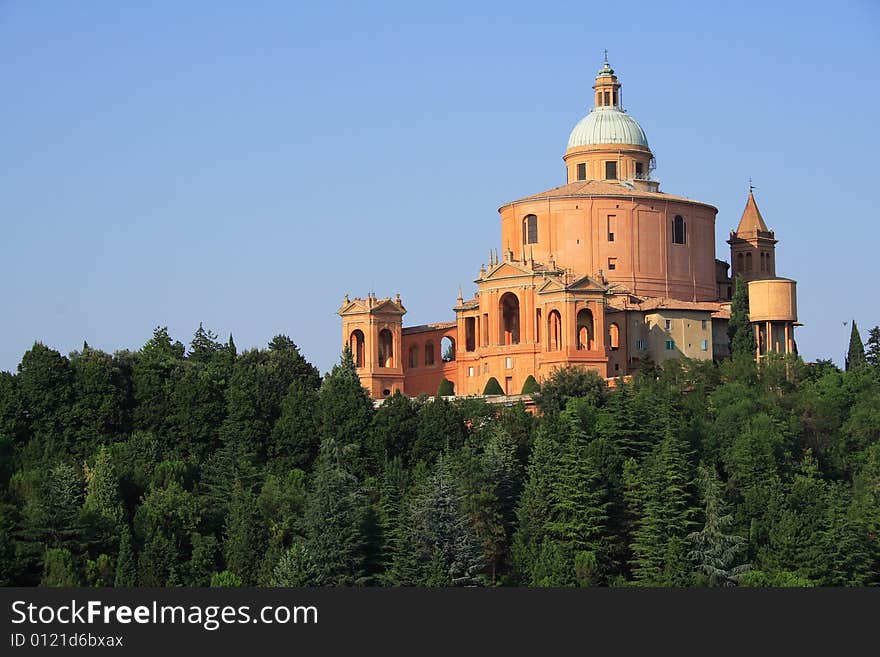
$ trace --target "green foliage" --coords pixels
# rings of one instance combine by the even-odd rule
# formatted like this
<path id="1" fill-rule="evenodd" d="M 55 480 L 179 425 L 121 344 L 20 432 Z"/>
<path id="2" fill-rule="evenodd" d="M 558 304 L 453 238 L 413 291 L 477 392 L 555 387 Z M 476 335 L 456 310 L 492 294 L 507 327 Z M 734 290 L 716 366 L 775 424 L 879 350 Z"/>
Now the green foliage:
<path id="1" fill-rule="evenodd" d="M 735 280 L 735 286 L 731 304 L 731 317 L 728 324 L 728 333 L 731 354 L 734 359 L 753 360 L 757 351 L 757 345 L 753 329 L 749 321 L 749 303 L 748 284 L 738 275 Z"/>
<path id="2" fill-rule="evenodd" d="M 848 349 L 845 359 L 845 370 L 848 371 L 854 370 L 866 364 L 866 356 L 864 346 L 855 321 L 853 318 L 851 326 L 851 332 Z"/>
<path id="3" fill-rule="evenodd" d="M 317 574 L 308 550 L 303 544 L 295 543 L 284 552 L 273 570 L 270 585 L 276 587 L 300 587 L 313 585 L 317 580 Z"/>
<path id="4" fill-rule="evenodd" d="M 529 375 L 524 382 L 522 387 L 521 394 L 526 395 L 530 395 L 536 393 L 540 391 L 540 387 L 535 379 L 533 375 Z"/>
<path id="5" fill-rule="evenodd" d="M 236 482 L 226 517 L 224 537 L 224 552 L 227 569 L 237 575 L 245 586 L 256 585 L 261 562 L 254 557 L 265 552 L 267 542 L 265 524 L 253 493 L 242 486 L 240 482 Z"/>
<path id="6" fill-rule="evenodd" d="M 877 586 L 880 581 L 880 382 L 877 370 L 880 329 L 871 329 L 863 364 L 843 372 L 828 361 L 807 365 L 795 358 L 734 358 L 719 363 L 673 360 L 609 389 L 594 373 L 574 368 L 556 371 L 535 394 L 539 413 L 474 398 L 434 399 L 390 395 L 375 411 L 348 353 L 323 382 L 289 338 L 277 335 L 266 348 L 237 353 L 234 345 L 200 326 L 187 350 L 160 328 L 138 353 L 105 354 L 86 345 L 68 358 L 41 344 L 27 351 L 16 374 L 0 373 L 0 585 L 175 586 L 235 585 L 302 586 L 340 585 L 723 586 Z"/>
<path id="7" fill-rule="evenodd" d="M 334 366 L 330 374 L 326 376 L 320 388 L 321 434 L 323 440 L 332 442 L 340 448 L 353 444 L 363 447 L 372 422 L 374 410 L 372 401 L 360 382 L 350 349 L 346 347 L 339 364 Z"/>
<path id="8" fill-rule="evenodd" d="M 360 523 L 360 493 L 357 480 L 351 471 L 351 446 L 347 449 L 340 446 L 331 439 L 324 439 L 316 465 L 312 494 L 305 512 L 305 545 L 313 559 L 315 583 L 319 585 L 352 585 L 360 575 L 362 566 Z"/>
<path id="9" fill-rule="evenodd" d="M 740 555 L 746 548 L 746 541 L 743 537 L 729 533 L 734 523 L 733 517 L 727 513 L 720 481 L 714 469 L 701 465 L 699 472 L 699 481 L 704 507 L 704 525 L 702 530 L 691 533 L 688 537 L 693 548 L 688 556 L 694 561 L 697 571 L 707 577 L 710 586 L 733 586 L 748 569 L 749 565 L 735 565 Z"/>
<path id="10" fill-rule="evenodd" d="M 67 548 L 54 548 L 46 551 L 44 558 L 43 574 L 40 585 L 46 587 L 74 587 L 80 585 L 80 578 L 75 566 L 72 553 Z"/>
<path id="11" fill-rule="evenodd" d="M 454 389 L 454 384 L 446 378 L 443 378 L 438 388 L 437 396 L 452 396 L 455 394 Z"/>
<path id="12" fill-rule="evenodd" d="M 490 377 L 486 383 L 483 391 L 483 395 L 503 395 L 504 391 L 495 377 Z"/>
<path id="13" fill-rule="evenodd" d="M 631 564 L 635 583 L 647 586 L 687 586 L 691 581 L 686 553 L 688 537 L 696 510 L 692 503 L 692 480 L 686 444 L 671 430 L 660 444 L 656 446 L 640 466 L 631 458 L 626 464 L 627 496 L 631 512 L 637 518 L 631 544 L 632 557 Z"/>
<path id="14" fill-rule="evenodd" d="M 575 367 L 568 367 L 554 370 L 550 377 L 542 383 L 541 391 L 534 396 L 538 408 L 546 415 L 557 415 L 562 412 L 570 398 L 587 398 L 599 405 L 604 398 L 607 387 L 604 380 L 593 370 L 586 370 Z"/>
<path id="15" fill-rule="evenodd" d="M 215 588 L 234 588 L 243 586 L 242 580 L 234 573 L 227 570 L 215 573 L 211 576 L 210 587 Z"/>
<path id="16" fill-rule="evenodd" d="M 137 562 L 132 543 L 131 532 L 126 524 L 122 531 L 116 563 L 116 567 L 113 585 L 118 588 L 133 587 L 137 584 Z"/>
<path id="17" fill-rule="evenodd" d="M 876 370 L 880 370 L 880 326 L 875 326 L 869 330 L 869 337 L 866 345 L 865 362 Z"/>
<path id="18" fill-rule="evenodd" d="M 428 586 L 461 586 L 476 585 L 481 582 L 479 575 L 485 565 L 480 543 L 463 508 L 464 496 L 454 477 L 449 462 L 441 454 L 431 476 L 423 483 L 410 505 L 407 524 L 410 544 L 421 570 L 421 578 L 416 583 Z"/>

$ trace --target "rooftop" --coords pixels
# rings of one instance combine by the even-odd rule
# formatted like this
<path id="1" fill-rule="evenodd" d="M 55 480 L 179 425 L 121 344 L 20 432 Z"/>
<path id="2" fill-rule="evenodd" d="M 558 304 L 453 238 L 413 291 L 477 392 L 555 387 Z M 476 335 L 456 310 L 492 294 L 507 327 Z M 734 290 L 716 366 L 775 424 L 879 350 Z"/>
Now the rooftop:
<path id="1" fill-rule="evenodd" d="M 569 183 L 549 190 L 521 198 L 504 204 L 501 208 L 517 203 L 555 198 L 619 197 L 655 199 L 659 201 L 680 201 L 699 204 L 717 210 L 714 206 L 692 199 L 672 195 L 660 192 L 652 192 L 638 189 L 628 181 L 594 180 L 588 180 Z"/>

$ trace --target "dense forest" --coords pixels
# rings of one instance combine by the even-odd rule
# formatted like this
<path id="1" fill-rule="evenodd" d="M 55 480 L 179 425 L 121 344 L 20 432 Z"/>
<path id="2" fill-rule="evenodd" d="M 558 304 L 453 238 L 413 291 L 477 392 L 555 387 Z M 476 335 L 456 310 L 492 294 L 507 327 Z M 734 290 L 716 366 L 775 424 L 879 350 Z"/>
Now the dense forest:
<path id="1" fill-rule="evenodd" d="M 359 381 L 349 353 L 323 379 L 288 337 L 276 336 L 266 348 L 243 351 L 200 327 L 187 348 L 160 327 L 139 351 L 110 354 L 85 346 L 67 357 L 39 342 L 24 354 L 16 373 L 0 372 L 0 581 L 3 585 L 162 586 L 465 586 L 792 586 L 877 585 L 880 577 L 880 329 L 873 329 L 866 350 L 854 325 L 846 372 L 827 362 L 737 357 L 721 363 L 693 361 L 644 362 L 638 375 L 610 386 L 589 371 L 558 369 L 535 393 L 538 413 L 480 398 L 412 399 L 396 394 L 376 408 Z"/>

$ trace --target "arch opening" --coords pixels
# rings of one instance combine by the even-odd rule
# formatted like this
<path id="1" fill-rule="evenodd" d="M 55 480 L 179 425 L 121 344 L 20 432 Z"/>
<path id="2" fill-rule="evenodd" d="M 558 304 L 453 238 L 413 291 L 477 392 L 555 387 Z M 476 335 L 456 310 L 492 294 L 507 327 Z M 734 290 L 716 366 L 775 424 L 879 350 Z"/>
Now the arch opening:
<path id="1" fill-rule="evenodd" d="M 350 335 L 349 344 L 356 367 L 361 368 L 365 366 L 365 340 L 363 332 L 359 329 L 355 329 Z"/>
<path id="2" fill-rule="evenodd" d="M 548 315 L 548 351 L 557 351 L 562 349 L 563 343 L 562 325 L 561 316 L 558 310 L 552 310 Z"/>
<path id="3" fill-rule="evenodd" d="M 523 244 L 534 244 L 538 242 L 538 233 L 537 216 L 533 214 L 528 214 L 523 221 Z"/>
<path id="4" fill-rule="evenodd" d="M 441 340 L 441 344 L 442 362 L 451 362 L 456 360 L 456 348 L 455 341 L 451 338 L 445 335 Z"/>
<path id="5" fill-rule="evenodd" d="M 390 330 L 386 328 L 379 331 L 378 339 L 378 365 L 382 368 L 390 368 L 394 367 L 393 350 L 393 336 Z"/>
<path id="6" fill-rule="evenodd" d="M 581 309 L 577 315 L 577 350 L 587 350 L 591 351 L 595 349 L 594 332 L 594 321 L 592 312 L 588 309 Z"/>
<path id="7" fill-rule="evenodd" d="M 506 292 L 501 298 L 499 302 L 499 309 L 501 317 L 501 331 L 500 340 L 501 344 L 508 345 L 519 344 L 520 340 L 520 306 L 518 298 L 513 292 Z"/>
<path id="8" fill-rule="evenodd" d="M 615 350 L 619 348 L 619 326 L 615 323 L 611 323 L 609 327 L 609 345 L 612 350 Z"/>

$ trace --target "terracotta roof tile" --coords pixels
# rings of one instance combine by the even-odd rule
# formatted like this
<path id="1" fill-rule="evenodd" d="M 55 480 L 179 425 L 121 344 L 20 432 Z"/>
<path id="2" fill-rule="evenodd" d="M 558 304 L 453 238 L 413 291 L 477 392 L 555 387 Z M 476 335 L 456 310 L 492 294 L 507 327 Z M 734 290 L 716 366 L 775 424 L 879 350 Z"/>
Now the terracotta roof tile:
<path id="1" fill-rule="evenodd" d="M 609 181 L 590 180 L 570 183 L 536 194 L 528 196 L 506 203 L 503 207 L 516 203 L 553 198 L 571 198 L 601 196 L 646 198 L 660 200 L 682 201 L 700 204 L 718 210 L 713 206 L 703 202 L 659 192 L 653 192 L 637 189 L 621 181 L 615 182 Z"/>

